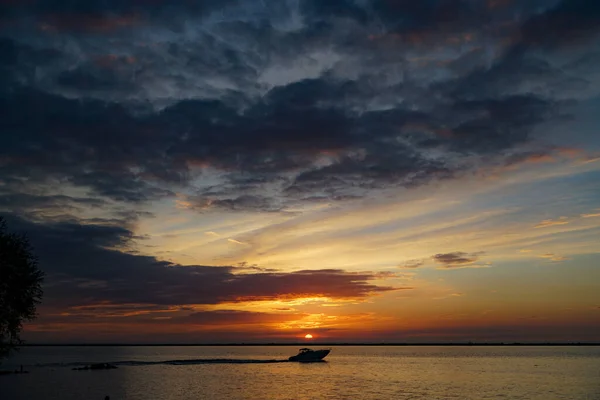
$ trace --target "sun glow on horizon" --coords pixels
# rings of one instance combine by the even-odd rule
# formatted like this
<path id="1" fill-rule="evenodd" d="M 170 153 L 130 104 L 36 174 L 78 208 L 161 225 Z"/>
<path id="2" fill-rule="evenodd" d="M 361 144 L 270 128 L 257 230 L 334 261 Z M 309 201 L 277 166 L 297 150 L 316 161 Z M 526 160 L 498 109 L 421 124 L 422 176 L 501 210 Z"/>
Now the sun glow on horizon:
<path id="1" fill-rule="evenodd" d="M 310 334 L 306 334 L 304 338 L 308 340 L 312 339 L 313 337 L 313 335 L 309 333 Z"/>

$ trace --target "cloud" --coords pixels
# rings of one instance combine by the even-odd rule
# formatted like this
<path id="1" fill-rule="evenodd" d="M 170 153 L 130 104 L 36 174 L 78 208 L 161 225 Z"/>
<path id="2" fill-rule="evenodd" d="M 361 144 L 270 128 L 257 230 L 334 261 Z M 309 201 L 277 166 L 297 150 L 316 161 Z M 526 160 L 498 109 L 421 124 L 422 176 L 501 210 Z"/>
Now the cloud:
<path id="1" fill-rule="evenodd" d="M 584 0 L 561 0 L 555 7 L 550 9 L 531 18 L 522 26 L 521 33 L 521 42 L 527 45 L 547 47 L 553 48 L 553 47 L 574 45 L 594 39 L 600 32 L 600 7 L 597 3 Z"/>
<path id="2" fill-rule="evenodd" d="M 62 222 L 37 224 L 7 215 L 10 230 L 26 231 L 40 259 L 40 266 L 48 275 L 44 307 L 67 307 L 98 304 L 103 302 L 111 304 L 142 304 L 164 306 L 179 306 L 189 304 L 211 304 L 279 300 L 307 297 L 320 297 L 338 299 L 359 299 L 397 289 L 392 287 L 375 285 L 369 281 L 382 278 L 377 273 L 351 273 L 335 269 L 303 270 L 292 272 L 259 271 L 253 270 L 238 274 L 234 266 L 185 266 L 158 260 L 153 257 L 123 252 L 132 246 L 133 233 L 125 228 L 90 224 L 81 225 L 75 222 Z"/>
<path id="3" fill-rule="evenodd" d="M 411 188 L 442 180 L 456 179 L 490 165 L 503 165 L 526 153 L 530 160 L 545 160 L 557 154 L 555 149 L 531 139 L 536 127 L 559 118 L 567 100 L 577 100 L 583 89 L 593 91 L 593 64 L 581 57 L 558 66 L 526 47 L 540 42 L 551 50 L 565 38 L 594 38 L 597 7 L 581 1 L 559 3 L 555 8 L 543 0 L 526 4 L 427 0 L 422 3 L 373 1 L 297 2 L 167 2 L 159 1 L 63 3 L 26 2 L 1 6 L 24 35 L 0 34 L 1 104 L 3 111 L 0 168 L 2 179 L 22 182 L 23 188 L 13 187 L 12 195 L 29 194 L 34 186 L 61 181 L 89 191 L 89 195 L 125 203 L 151 202 L 185 192 L 185 206 L 199 212 L 233 210 L 280 212 L 287 206 L 310 200 L 335 201 L 358 198 L 391 186 Z M 576 16 L 583 25 L 573 25 Z"/>
<path id="4" fill-rule="evenodd" d="M 450 294 L 438 297 L 433 298 L 433 300 L 441 300 L 458 297 L 462 297 L 463 295 L 463 293 L 452 293 Z"/>
<path id="5" fill-rule="evenodd" d="M 101 199 L 97 199 L 86 197 L 74 197 L 63 195 L 39 195 L 23 193 L 11 193 L 0 188 L 0 211 L 6 211 L 17 212 L 21 214 L 29 214 L 42 215 L 52 213 L 62 213 L 68 211 L 81 210 L 87 208 L 99 208 L 108 206 L 107 202 Z"/>
<path id="6" fill-rule="evenodd" d="M 218 210 L 233 211 L 257 211 L 272 212 L 281 211 L 282 205 L 276 205 L 272 199 L 260 196 L 248 195 L 243 195 L 233 198 L 228 198 L 220 199 L 215 197 L 219 194 L 213 191 L 212 197 L 198 196 L 186 196 L 186 200 L 177 200 L 180 207 L 198 211 Z"/>
<path id="7" fill-rule="evenodd" d="M 490 266 L 488 265 L 479 265 L 474 263 L 480 260 L 480 256 L 484 253 L 481 252 L 468 254 L 464 252 L 454 252 L 452 253 L 443 253 L 437 254 L 432 257 L 434 261 L 441 265 L 440 266 L 439 269 L 451 269 L 474 268 L 482 268 Z"/>
<path id="8" fill-rule="evenodd" d="M 178 323 L 210 325 L 234 325 L 257 324 L 263 324 L 287 322 L 301 319 L 308 314 L 290 313 L 271 313 L 255 312 L 232 310 L 217 310 L 215 311 L 208 311 L 196 312 L 183 317 L 178 318 L 173 322 Z"/>
<path id="9" fill-rule="evenodd" d="M 541 258 L 543 258 L 553 262 L 560 262 L 564 261 L 569 260 L 569 258 L 551 253 L 547 253 L 539 256 Z"/>
<path id="10" fill-rule="evenodd" d="M 280 270 L 271 268 L 266 268 L 260 267 L 257 265 L 251 265 L 245 262 L 240 262 L 236 267 L 236 271 L 241 272 L 245 272 L 249 271 L 254 272 L 280 272 Z M 378 276 L 376 273 L 372 276 Z"/>
<path id="11" fill-rule="evenodd" d="M 592 212 L 594 213 L 581 214 L 581 217 L 584 218 L 593 218 L 600 217 L 600 213 L 598 213 Z"/>
<path id="12" fill-rule="evenodd" d="M 598 5 L 584 0 L 481 1 L 291 0 L 237 1 L 138 0 L 42 1 L 0 1 L 0 180 L 0 210 L 13 215 L 13 222 L 31 231 L 49 270 L 49 298 L 54 305 L 105 301 L 171 307 L 181 304 L 206 304 L 303 296 L 363 299 L 391 289 L 374 283 L 386 276 L 335 270 L 285 272 L 225 266 L 184 266 L 141 255 L 141 238 L 134 238 L 135 222 L 150 204 L 161 211 L 174 201 L 182 212 L 229 214 L 271 213 L 269 218 L 319 205 L 375 197 L 388 188 L 412 189 L 439 183 L 451 188 L 454 181 L 496 171 L 509 172 L 516 165 L 542 169 L 551 161 L 591 155 L 560 144 L 572 140 L 568 113 L 578 111 L 579 103 L 598 97 Z M 441 268 L 481 267 L 480 253 L 455 252 L 435 255 L 432 260 Z M 203 236 L 231 250 L 244 248 L 227 243 L 255 243 L 220 226 L 206 227 L 222 234 L 222 241 Z M 420 268 L 426 261 L 409 260 L 401 268 Z M 569 222 L 562 219 L 541 221 L 540 228 Z M 548 126 L 560 126 L 560 132 L 546 135 Z"/>
<path id="13" fill-rule="evenodd" d="M 133 322 L 139 324 L 160 322 L 160 324 L 196 326 L 200 324 L 203 328 L 211 326 L 228 326 L 272 324 L 300 320 L 308 314 L 285 312 L 273 313 L 231 310 L 195 311 L 190 307 L 154 306 L 143 304 L 122 304 L 100 303 L 91 305 L 70 307 L 59 314 L 42 315 L 36 323 L 37 326 L 65 323 L 71 324 L 92 324 L 102 321 L 103 323 L 120 324 Z"/>
<path id="14" fill-rule="evenodd" d="M 410 269 L 418 268 L 424 265 L 426 261 L 422 260 L 409 260 L 407 261 L 402 263 L 398 265 L 399 268 L 403 268 Z"/>
<path id="15" fill-rule="evenodd" d="M 555 148 L 548 148 L 541 151 L 533 151 L 535 152 L 527 151 L 513 154 L 513 155 L 505 160 L 505 167 L 510 169 L 523 164 L 536 164 L 557 162 L 565 158 L 579 158 L 585 154 L 582 150 L 566 147 L 557 147 Z"/>
<path id="16" fill-rule="evenodd" d="M 77 13 L 69 14 L 51 14 L 41 17 L 41 21 L 39 27 L 44 32 L 56 33 L 60 32 L 79 33 L 83 32 L 96 33 L 105 33 L 137 25 L 141 22 L 139 16 L 134 14 L 124 15 L 106 15 Z"/>
<path id="17" fill-rule="evenodd" d="M 561 218 L 555 220 L 551 219 L 544 220 L 536 225 L 535 224 L 535 228 L 544 228 L 561 225 L 565 225 L 569 223 L 568 218 L 566 217 L 559 217 Z"/>

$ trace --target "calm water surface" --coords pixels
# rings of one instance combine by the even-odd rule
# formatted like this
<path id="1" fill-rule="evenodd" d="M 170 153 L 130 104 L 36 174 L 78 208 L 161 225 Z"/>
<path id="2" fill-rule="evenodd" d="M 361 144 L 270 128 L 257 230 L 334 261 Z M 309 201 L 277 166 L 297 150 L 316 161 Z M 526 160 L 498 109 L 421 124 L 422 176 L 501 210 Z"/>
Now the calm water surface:
<path id="1" fill-rule="evenodd" d="M 112 400 L 231 399 L 536 399 L 587 399 L 600 400 L 600 347 L 404 347 L 370 346 L 334 347 L 326 362 L 308 364 L 280 362 L 296 352 L 296 347 L 36 347 L 26 348 L 2 367 L 25 365 L 31 374 L 0 376 L 0 400 L 103 400 L 107 394 Z M 119 369 L 102 371 L 72 371 L 71 367 L 92 362 L 119 362 Z M 205 360 L 221 360 L 217 363 L 206 363 Z"/>

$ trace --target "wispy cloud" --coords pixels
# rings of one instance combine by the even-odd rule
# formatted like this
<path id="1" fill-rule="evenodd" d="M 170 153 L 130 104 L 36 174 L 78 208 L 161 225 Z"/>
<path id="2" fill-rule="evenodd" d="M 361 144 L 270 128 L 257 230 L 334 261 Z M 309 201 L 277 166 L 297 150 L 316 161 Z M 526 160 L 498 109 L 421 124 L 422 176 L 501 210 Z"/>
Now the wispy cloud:
<path id="1" fill-rule="evenodd" d="M 600 161 L 600 157 L 592 157 L 594 158 L 590 158 L 584 161 L 585 164 L 589 164 L 594 163 Z"/>
<path id="2" fill-rule="evenodd" d="M 581 214 L 581 217 L 584 218 L 593 218 L 600 217 L 600 212 L 592 212 L 594 213 Z M 600 211 L 600 209 L 597 210 Z"/>
<path id="3" fill-rule="evenodd" d="M 568 218 L 566 217 L 561 217 L 558 219 L 548 219 L 541 222 L 536 225 L 535 224 L 535 228 L 543 228 L 561 225 L 565 225 L 569 223 Z"/>
<path id="4" fill-rule="evenodd" d="M 227 240 L 231 243 L 239 245 L 243 245 L 245 246 L 249 244 L 236 240 L 237 239 L 228 238 Z"/>
<path id="5" fill-rule="evenodd" d="M 399 269 L 400 268 L 412 269 L 421 267 L 425 264 L 425 260 L 408 260 L 398 265 Z"/>
<path id="6" fill-rule="evenodd" d="M 538 257 L 543 258 L 553 262 L 560 262 L 564 261 L 569 260 L 569 258 L 551 253 L 546 253 L 548 254 L 543 254 Z"/>
<path id="7" fill-rule="evenodd" d="M 438 297 L 433 298 L 433 300 L 442 300 L 451 298 L 462 297 L 463 295 L 463 293 L 452 293 L 450 294 Z"/>

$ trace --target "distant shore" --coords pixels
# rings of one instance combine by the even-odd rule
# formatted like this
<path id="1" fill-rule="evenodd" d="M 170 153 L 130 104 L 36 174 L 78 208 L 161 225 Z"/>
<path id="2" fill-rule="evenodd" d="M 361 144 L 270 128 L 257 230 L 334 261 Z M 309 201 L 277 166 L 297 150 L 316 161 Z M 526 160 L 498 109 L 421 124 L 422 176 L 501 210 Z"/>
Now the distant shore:
<path id="1" fill-rule="evenodd" d="M 540 342 L 531 343 L 511 342 L 492 342 L 486 343 L 480 342 L 442 343 L 389 343 L 381 342 L 377 343 L 373 342 L 365 343 L 335 342 L 306 342 L 270 343 L 149 343 L 145 344 L 109 343 L 70 343 L 66 344 L 50 343 L 32 343 L 24 344 L 20 347 L 123 347 L 195 347 L 212 347 L 235 346 L 292 346 L 309 347 L 323 346 L 327 347 L 336 346 L 401 346 L 410 347 L 433 346 L 479 347 L 484 346 L 591 346 L 600 346 L 600 342 L 550 342 L 546 343 Z"/>

